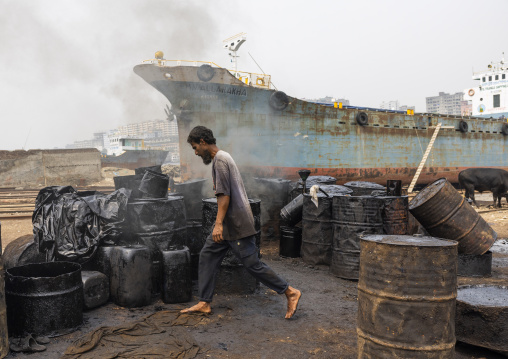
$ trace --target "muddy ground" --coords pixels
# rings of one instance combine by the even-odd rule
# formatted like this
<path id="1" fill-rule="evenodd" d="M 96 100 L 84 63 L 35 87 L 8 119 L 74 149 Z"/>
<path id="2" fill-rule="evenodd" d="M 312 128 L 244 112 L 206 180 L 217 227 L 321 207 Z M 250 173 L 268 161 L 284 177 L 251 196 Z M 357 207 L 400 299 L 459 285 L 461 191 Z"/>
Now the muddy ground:
<path id="1" fill-rule="evenodd" d="M 213 312 L 201 326 L 187 328 L 201 348 L 199 358 L 356 358 L 357 352 L 356 329 L 357 301 L 357 282 L 338 278 L 330 274 L 327 266 L 309 266 L 300 259 L 279 258 L 277 241 L 264 240 L 262 246 L 263 260 L 292 285 L 302 290 L 303 296 L 297 313 L 292 320 L 284 320 L 285 302 L 283 297 L 261 285 L 257 292 L 247 296 L 217 294 L 213 303 Z M 185 305 L 168 305 L 159 300 L 149 306 L 136 309 L 121 308 L 112 303 L 84 313 L 84 325 L 76 332 L 52 339 L 45 352 L 33 354 L 12 353 L 6 358 L 59 358 L 70 343 L 90 331 L 101 326 L 112 326 L 135 320 L 160 310 L 183 308 Z M 469 278 L 459 277 L 459 284 L 490 283 L 508 284 L 508 253 L 493 253 L 493 273 L 491 278 Z M 31 232 L 31 220 L 2 220 L 2 232 L 3 246 L 19 236 Z M 497 232 L 500 238 L 508 239 L 508 207 L 504 203 L 504 210 L 480 213 Z M 504 358 L 494 352 L 460 343 L 456 344 L 456 358 Z M 486 205 L 490 203 L 490 195 L 484 193 L 479 203 Z M 483 206 L 481 212 L 490 210 Z"/>

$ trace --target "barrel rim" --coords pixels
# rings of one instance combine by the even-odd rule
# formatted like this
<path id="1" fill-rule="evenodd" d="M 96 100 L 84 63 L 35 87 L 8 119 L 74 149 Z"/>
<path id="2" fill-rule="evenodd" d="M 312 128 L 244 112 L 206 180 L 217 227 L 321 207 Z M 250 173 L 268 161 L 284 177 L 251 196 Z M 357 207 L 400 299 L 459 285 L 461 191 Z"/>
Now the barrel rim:
<path id="1" fill-rule="evenodd" d="M 404 246 L 425 246 L 426 248 L 457 247 L 459 242 L 452 240 L 429 236 L 421 236 L 399 235 L 374 234 L 370 235 L 361 236 L 360 239 L 361 242 L 375 243 L 383 245 Z M 395 241 L 395 238 L 400 238 L 413 239 L 413 243 L 407 242 L 407 243 L 400 241 Z M 432 239 L 432 242 L 429 240 Z"/>
<path id="2" fill-rule="evenodd" d="M 444 178 L 440 178 L 424 187 L 409 203 L 409 210 L 411 210 L 421 206 L 430 200 L 445 186 L 447 182 L 449 183 L 446 178 L 442 177 Z"/>
<path id="3" fill-rule="evenodd" d="M 5 272 L 6 277 L 13 279 L 27 278 L 34 279 L 48 279 L 55 278 L 72 275 L 81 270 L 81 265 L 77 263 L 65 261 L 58 261 L 55 262 L 31 263 L 6 269 Z M 14 273 L 19 270 L 25 269 L 28 267 L 33 268 L 34 273 L 41 272 L 34 269 L 38 267 L 56 266 L 57 264 L 60 265 L 65 264 L 63 265 L 69 266 L 72 270 L 53 276 L 38 276 L 30 275 L 32 276 L 20 275 L 12 274 L 12 270 L 14 270 Z"/>
<path id="4" fill-rule="evenodd" d="M 137 198 L 132 201 L 128 202 L 128 206 L 136 205 L 150 203 L 154 203 L 161 202 L 161 203 L 177 201 L 177 200 L 184 199 L 183 195 L 179 196 L 173 195 L 171 196 L 164 197 L 158 198 Z"/>

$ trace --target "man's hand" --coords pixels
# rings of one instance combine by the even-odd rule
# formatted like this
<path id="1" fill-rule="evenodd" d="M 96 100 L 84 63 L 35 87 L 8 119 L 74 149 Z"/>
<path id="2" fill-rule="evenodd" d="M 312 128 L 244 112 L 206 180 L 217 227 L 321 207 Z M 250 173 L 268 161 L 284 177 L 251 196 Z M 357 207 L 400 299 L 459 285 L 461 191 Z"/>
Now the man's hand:
<path id="1" fill-rule="evenodd" d="M 212 235 L 214 242 L 219 243 L 223 241 L 224 240 L 223 235 L 223 224 L 221 223 L 216 222 L 215 225 Z"/>

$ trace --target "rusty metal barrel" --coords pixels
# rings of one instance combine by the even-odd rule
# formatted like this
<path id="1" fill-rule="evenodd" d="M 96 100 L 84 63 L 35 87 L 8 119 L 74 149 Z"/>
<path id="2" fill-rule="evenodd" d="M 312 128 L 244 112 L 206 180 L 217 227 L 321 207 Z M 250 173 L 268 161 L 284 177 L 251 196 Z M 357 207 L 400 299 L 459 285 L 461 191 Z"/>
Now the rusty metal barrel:
<path id="1" fill-rule="evenodd" d="M 431 237 L 418 237 L 402 235 L 369 235 L 361 238 L 360 269 L 358 287 L 358 314 L 357 323 L 358 345 L 358 358 L 423 358 L 427 359 L 440 358 L 454 358 L 455 336 L 455 314 L 457 291 L 457 242 Z"/>
<path id="2" fill-rule="evenodd" d="M 337 196 L 333 198 L 333 241 L 331 262 L 330 269 L 331 273 L 341 278 L 354 280 L 358 279 L 360 252 L 360 236 L 370 234 L 383 234 L 383 224 L 382 211 L 384 207 L 384 199 L 368 196 Z"/>
<path id="3" fill-rule="evenodd" d="M 447 180 L 443 178 L 430 184 L 423 189 L 413 198 L 409 204 L 410 213 L 418 220 L 431 236 L 459 241 L 458 249 L 459 253 L 470 254 L 483 254 L 487 252 L 494 243 L 497 238 L 497 233 L 487 223 Z"/>
<path id="4" fill-rule="evenodd" d="M 1 233 L 1 221 L 0 223 L 0 358 L 4 358 L 8 354 L 9 350 L 8 334 L 7 323 L 6 304 L 5 300 L 4 275 L 4 271 L 2 254 Z"/>
<path id="5" fill-rule="evenodd" d="M 408 196 L 381 196 L 377 198 L 380 198 L 384 200 L 384 206 L 382 211 L 383 227 L 385 234 L 396 235 L 402 235 L 407 234 L 408 218 Z"/>

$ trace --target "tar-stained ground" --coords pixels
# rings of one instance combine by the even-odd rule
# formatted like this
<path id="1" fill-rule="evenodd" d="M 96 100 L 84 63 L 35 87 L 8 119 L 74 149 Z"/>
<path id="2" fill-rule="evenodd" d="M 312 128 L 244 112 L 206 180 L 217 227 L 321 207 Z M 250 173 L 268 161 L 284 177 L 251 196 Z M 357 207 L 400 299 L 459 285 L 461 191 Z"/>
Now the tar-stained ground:
<path id="1" fill-rule="evenodd" d="M 357 357 L 356 321 L 357 311 L 357 282 L 338 278 L 329 273 L 327 266 L 309 266 L 300 259 L 279 258 L 278 253 L 278 241 L 265 239 L 262 244 L 262 259 L 293 286 L 302 290 L 303 295 L 297 313 L 293 319 L 285 321 L 285 298 L 261 285 L 257 292 L 248 296 L 232 295 L 216 295 L 213 304 L 213 312 L 201 326 L 187 328 L 201 348 L 198 358 L 353 358 Z M 160 310 L 182 308 L 188 305 L 168 305 L 159 300 L 149 306 L 135 309 L 121 308 L 112 303 L 84 313 L 84 325 L 76 332 L 52 339 L 45 352 L 33 354 L 12 353 L 6 358 L 59 358 L 71 342 L 100 326 L 114 326 L 138 319 Z M 492 278 L 469 278 L 459 277 L 459 285 L 481 283 L 508 284 L 508 251 L 504 253 L 493 252 Z M 505 358 L 500 355 L 484 349 L 457 342 L 456 359 L 475 358 Z M 500 238 L 508 238 L 507 220 L 508 210 L 481 214 L 500 233 Z M 2 231 L 8 223 L 2 222 Z M 486 205 L 491 197 L 486 197 Z"/>

